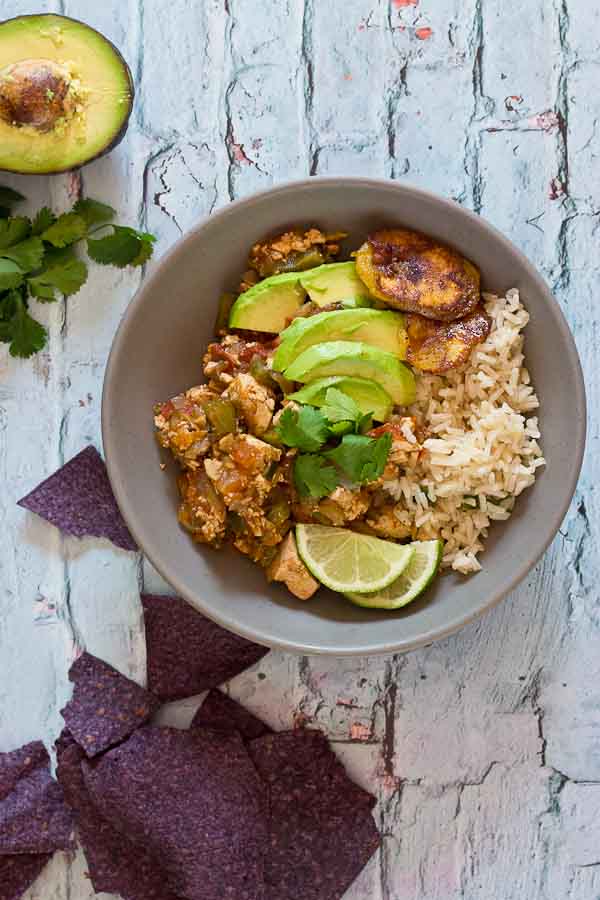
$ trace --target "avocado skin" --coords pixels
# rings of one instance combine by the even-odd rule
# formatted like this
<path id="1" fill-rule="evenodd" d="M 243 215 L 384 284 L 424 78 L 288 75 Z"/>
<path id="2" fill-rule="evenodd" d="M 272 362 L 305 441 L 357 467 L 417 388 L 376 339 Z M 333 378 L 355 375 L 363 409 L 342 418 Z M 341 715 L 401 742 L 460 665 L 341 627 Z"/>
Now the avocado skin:
<path id="1" fill-rule="evenodd" d="M 72 17 L 51 13 L 58 17 L 84 26 L 92 31 L 94 31 L 109 45 L 116 56 L 126 75 L 129 87 L 130 95 L 127 113 L 119 131 L 107 145 L 84 162 L 77 166 L 67 166 L 60 168 L 39 169 L 34 173 L 21 171 L 17 168 L 6 169 L 0 167 L 0 172 L 7 172 L 25 175 L 46 175 L 61 174 L 66 172 L 75 171 L 104 156 L 109 153 L 121 143 L 127 131 L 135 97 L 135 86 L 130 68 L 120 51 L 104 34 L 81 20 Z M 34 19 L 44 14 L 36 13 L 16 16 L 0 21 L 0 26 L 16 20 Z"/>

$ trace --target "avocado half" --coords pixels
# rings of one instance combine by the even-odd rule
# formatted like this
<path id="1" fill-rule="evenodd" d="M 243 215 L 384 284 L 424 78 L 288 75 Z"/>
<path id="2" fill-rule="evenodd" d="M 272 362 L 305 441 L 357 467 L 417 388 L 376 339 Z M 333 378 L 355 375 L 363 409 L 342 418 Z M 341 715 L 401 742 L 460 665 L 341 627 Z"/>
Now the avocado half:
<path id="1" fill-rule="evenodd" d="M 75 169 L 107 153 L 118 144 L 125 134 L 133 105 L 134 87 L 129 67 L 116 47 L 98 31 L 77 20 L 54 14 L 19 16 L 0 24 L 0 170 L 26 174 L 52 174 Z"/>

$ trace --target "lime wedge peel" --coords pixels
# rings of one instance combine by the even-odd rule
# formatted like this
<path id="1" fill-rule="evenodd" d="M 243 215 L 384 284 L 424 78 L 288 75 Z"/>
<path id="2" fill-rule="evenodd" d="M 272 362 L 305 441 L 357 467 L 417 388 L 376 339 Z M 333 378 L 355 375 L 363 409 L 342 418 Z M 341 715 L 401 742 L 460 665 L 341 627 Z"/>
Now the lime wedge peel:
<path id="1" fill-rule="evenodd" d="M 370 593 L 351 591 L 344 592 L 346 597 L 354 603 L 363 607 L 378 609 L 397 609 L 406 605 L 419 596 L 430 584 L 437 574 L 442 556 L 443 542 L 439 540 L 415 542 L 408 546 L 414 548 L 414 553 L 408 565 L 397 579 L 383 589 Z"/>
<path id="2" fill-rule="evenodd" d="M 413 545 L 401 545 L 345 529 L 326 526 L 297 524 L 296 529 L 296 540 L 298 552 L 302 560 L 313 576 L 328 588 L 337 592 L 356 594 L 379 591 L 398 579 L 411 560 L 415 552 Z"/>

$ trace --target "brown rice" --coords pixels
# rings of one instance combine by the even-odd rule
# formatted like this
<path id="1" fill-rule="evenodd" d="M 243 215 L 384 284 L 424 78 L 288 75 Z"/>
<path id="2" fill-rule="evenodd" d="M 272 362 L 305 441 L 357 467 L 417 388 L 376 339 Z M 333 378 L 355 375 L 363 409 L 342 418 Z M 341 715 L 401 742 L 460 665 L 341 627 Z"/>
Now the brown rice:
<path id="1" fill-rule="evenodd" d="M 538 468 L 545 464 L 538 441 L 540 437 L 537 418 L 529 415 L 539 404 L 524 363 L 522 331 L 530 318 L 513 288 L 504 298 L 484 293 L 486 311 L 493 321 L 489 337 L 474 350 L 467 367 L 443 376 L 422 376 L 417 379 L 417 399 L 410 411 L 428 434 L 418 465 L 385 486 L 396 501 L 395 514 L 400 521 L 415 528 L 419 539 L 443 538 L 445 544 L 442 564 L 466 575 L 482 568 L 477 556 L 483 550 L 490 523 L 508 519 L 519 494 L 534 482 Z"/>

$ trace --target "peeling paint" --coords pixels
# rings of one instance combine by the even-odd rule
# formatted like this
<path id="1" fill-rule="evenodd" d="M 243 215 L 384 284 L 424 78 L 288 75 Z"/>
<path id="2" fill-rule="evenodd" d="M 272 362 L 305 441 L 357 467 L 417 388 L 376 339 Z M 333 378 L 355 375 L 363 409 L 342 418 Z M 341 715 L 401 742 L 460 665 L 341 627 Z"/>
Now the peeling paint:
<path id="1" fill-rule="evenodd" d="M 531 117 L 528 120 L 530 127 L 540 129 L 546 132 L 550 132 L 559 128 L 560 121 L 557 113 L 552 110 L 546 110 L 546 111 Z"/>
<path id="2" fill-rule="evenodd" d="M 355 722 L 350 725 L 349 736 L 351 740 L 362 741 L 369 741 L 372 735 L 372 731 L 370 725 L 360 722 Z"/>
<path id="3" fill-rule="evenodd" d="M 433 33 L 432 28 L 425 26 L 424 27 L 420 27 L 415 30 L 415 35 L 418 40 L 424 41 L 430 39 Z"/>

